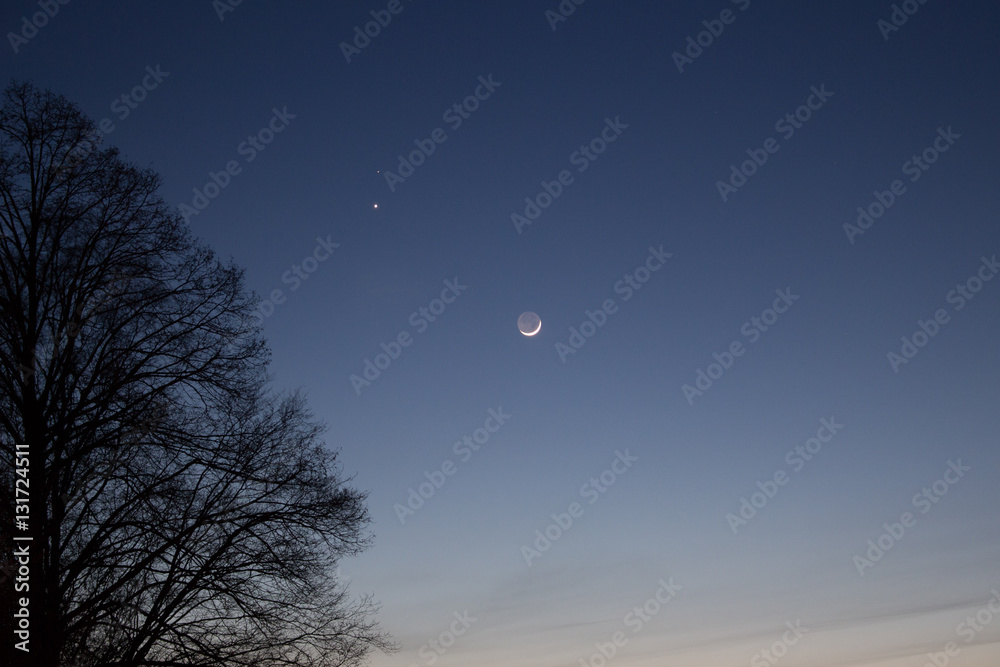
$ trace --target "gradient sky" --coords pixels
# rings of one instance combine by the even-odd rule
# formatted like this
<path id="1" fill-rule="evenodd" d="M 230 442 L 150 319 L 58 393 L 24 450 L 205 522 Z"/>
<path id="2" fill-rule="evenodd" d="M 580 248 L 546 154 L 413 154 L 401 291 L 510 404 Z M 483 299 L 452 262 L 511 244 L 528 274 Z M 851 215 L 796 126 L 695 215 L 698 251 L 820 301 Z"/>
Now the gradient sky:
<path id="1" fill-rule="evenodd" d="M 1000 465 L 996 379 L 1000 364 L 1000 280 L 975 283 L 999 254 L 998 4 L 989 2 L 902 2 L 914 13 L 896 30 L 880 29 L 894 12 L 892 2 L 769 3 L 757 0 L 648 3 L 589 0 L 553 28 L 545 12 L 558 10 L 559 0 L 476 3 L 401 1 L 389 24 L 348 62 L 340 45 L 391 2 L 341 0 L 331 3 L 81 2 L 66 3 L 31 39 L 1 46 L 4 79 L 32 79 L 115 126 L 104 138 L 129 160 L 162 173 L 164 199 L 180 207 L 233 160 L 235 173 L 190 223 L 196 235 L 246 268 L 248 286 L 265 297 L 281 289 L 281 301 L 264 321 L 277 389 L 303 388 L 356 486 L 369 491 L 375 546 L 341 568 L 353 591 L 382 601 L 381 623 L 402 644 L 399 654 L 373 656 L 374 667 L 442 665 L 601 666 L 597 645 L 623 639 L 608 663 L 616 667 L 745 665 L 921 667 L 955 641 L 952 666 L 993 667 L 1000 663 Z M 573 179 L 532 224 L 517 229 L 511 218 L 565 169 Z M 392 192 L 384 176 L 439 127 L 447 138 Z M 556 348 L 609 298 L 615 312 L 564 362 Z M 410 344 L 359 393 L 350 379 L 404 331 Z M 529 566 L 523 549 L 575 502 L 577 517 Z M 938 312 L 943 323 L 911 359 L 894 369 L 888 356 Z M 718 186 L 749 151 L 768 160 L 723 202 Z M 661 248 L 672 256 L 627 300 L 618 284 Z M 402 523 L 396 507 L 443 467 L 454 473 Z M 898 179 L 893 205 L 860 236 L 844 230 Z M 457 128 L 443 114 L 477 90 L 480 76 L 499 84 Z M 608 118 L 626 125 L 582 173 L 578 150 L 600 136 Z M 500 409 L 510 416 L 477 451 L 453 447 Z M 0 28 L 20 33 L 36 2 L 11 0 L 0 9 Z M 424 329 L 419 316 L 456 279 L 466 290 Z M 709 27 L 724 30 L 679 72 L 674 55 Z M 818 434 L 823 419 L 843 425 L 808 462 L 793 452 Z M 767 330 L 747 335 L 775 301 L 777 289 L 797 297 Z M 668 602 L 639 624 L 633 608 L 655 598 L 662 581 L 679 587 Z M 876 563 L 858 565 L 886 526 L 902 533 Z M 730 520 L 761 486 L 774 492 L 744 525 Z M 532 339 L 517 333 L 516 318 L 526 309 L 539 313 L 543 329 Z M 904 164 L 936 142 L 946 148 L 924 172 Z M 776 123 L 811 100 L 815 108 L 792 134 Z M 737 340 L 743 347 L 728 369 L 708 367 Z M 710 389 L 686 399 L 700 370 L 716 374 Z M 273 141 L 256 150 L 243 143 L 273 122 Z M 453 627 L 464 631 L 442 655 L 429 647 Z M 630 464 L 598 481 L 620 453 Z M 146 80 L 140 103 L 120 99 Z M 959 625 L 979 612 L 982 626 Z M 981 290 L 967 300 L 956 288 Z"/>

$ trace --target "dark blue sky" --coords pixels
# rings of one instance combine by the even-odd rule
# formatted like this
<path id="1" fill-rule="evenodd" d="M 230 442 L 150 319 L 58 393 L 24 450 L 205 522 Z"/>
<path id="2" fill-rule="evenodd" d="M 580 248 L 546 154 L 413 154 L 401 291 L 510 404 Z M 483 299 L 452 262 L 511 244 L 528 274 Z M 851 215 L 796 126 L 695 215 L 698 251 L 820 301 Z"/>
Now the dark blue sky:
<path id="1" fill-rule="evenodd" d="M 3 72 L 61 93 L 115 128 L 104 137 L 128 159 L 162 173 L 165 200 L 192 207 L 211 180 L 225 184 L 189 222 L 196 234 L 246 268 L 248 287 L 277 302 L 264 320 L 277 388 L 303 387 L 356 485 L 369 490 L 376 546 L 342 567 L 356 593 L 374 592 L 403 651 L 372 664 L 595 665 L 595 646 L 623 633 L 612 661 L 621 666 L 761 664 L 761 652 L 788 638 L 786 665 L 914 665 L 954 640 L 967 667 L 993 667 L 1000 656 L 1000 621 L 969 634 L 959 624 L 985 607 L 999 588 L 997 394 L 1000 281 L 987 280 L 1000 253 L 996 54 L 1000 9 L 994 3 L 896 3 L 917 11 L 885 39 L 877 22 L 891 20 L 893 3 L 585 2 L 553 30 L 546 16 L 559 2 L 400 2 L 386 27 L 347 62 L 341 46 L 388 2 L 244 3 L 223 14 L 202 2 L 69 2 L 26 42 L 7 40 Z M 612 314 L 564 361 L 556 349 L 610 298 Z M 560 195 L 520 232 L 510 218 L 553 184 L 566 169 Z M 391 191 L 384 174 L 429 140 L 435 150 Z M 0 9 L 0 27 L 16 33 L 39 6 L 16 0 Z M 913 521 L 878 561 L 866 555 L 906 512 Z M 681 587 L 662 609 L 638 624 L 629 611 L 670 588 Z M 721 29 L 679 73 L 676 58 L 701 31 Z M 844 229 L 874 202 L 892 203 L 861 235 Z M 904 365 L 890 361 L 920 329 L 935 332 Z M 516 317 L 527 309 L 540 314 L 542 330 L 530 339 L 517 332 Z M 752 173 L 723 199 L 718 183 L 732 179 L 732 165 Z M 435 482 L 445 480 L 412 514 L 399 508 Z M 389 363 L 369 385 L 360 385 L 367 361 Z M 439 652 L 430 644 L 452 628 L 463 633 Z M 654 266 L 641 290 L 622 287 Z M 476 107 L 456 126 L 454 104 Z M 700 370 L 716 378 L 694 395 Z M 808 627 L 801 639 L 784 624 Z"/>

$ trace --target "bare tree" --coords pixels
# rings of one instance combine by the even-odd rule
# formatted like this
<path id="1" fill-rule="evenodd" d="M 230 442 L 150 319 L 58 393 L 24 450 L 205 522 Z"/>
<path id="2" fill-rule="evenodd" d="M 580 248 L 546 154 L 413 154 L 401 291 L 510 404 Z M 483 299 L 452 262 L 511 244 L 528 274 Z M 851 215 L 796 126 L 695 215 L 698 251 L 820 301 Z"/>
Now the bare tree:
<path id="1" fill-rule="evenodd" d="M 336 457 L 320 440 L 322 430 L 299 395 L 277 396 L 268 389 L 268 350 L 251 315 L 257 298 L 244 289 L 242 271 L 193 239 L 181 218 L 158 197 L 159 176 L 123 163 L 116 150 L 98 146 L 94 124 L 66 99 L 21 82 L 7 87 L 0 118 L 0 386 L 0 586 L 4 664 L 104 666 L 177 665 L 357 665 L 373 650 L 394 648 L 374 620 L 375 606 L 369 597 L 352 598 L 334 575 L 338 560 L 370 545 L 365 494 L 347 486 Z M 17 630 L 27 623 L 30 652 L 19 651 Z M 13 618 L 27 597 L 28 619 Z"/>

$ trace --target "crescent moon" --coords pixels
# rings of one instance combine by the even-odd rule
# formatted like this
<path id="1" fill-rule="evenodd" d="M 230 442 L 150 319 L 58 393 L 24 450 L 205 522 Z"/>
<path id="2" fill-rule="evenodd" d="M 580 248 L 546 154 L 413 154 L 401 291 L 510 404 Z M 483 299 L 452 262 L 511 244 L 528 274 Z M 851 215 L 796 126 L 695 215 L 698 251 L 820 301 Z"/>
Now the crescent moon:
<path id="1" fill-rule="evenodd" d="M 519 330 L 523 335 L 531 337 L 537 334 L 541 328 L 541 321 L 539 316 L 535 313 L 531 311 L 526 311 L 519 316 L 517 324 Z"/>

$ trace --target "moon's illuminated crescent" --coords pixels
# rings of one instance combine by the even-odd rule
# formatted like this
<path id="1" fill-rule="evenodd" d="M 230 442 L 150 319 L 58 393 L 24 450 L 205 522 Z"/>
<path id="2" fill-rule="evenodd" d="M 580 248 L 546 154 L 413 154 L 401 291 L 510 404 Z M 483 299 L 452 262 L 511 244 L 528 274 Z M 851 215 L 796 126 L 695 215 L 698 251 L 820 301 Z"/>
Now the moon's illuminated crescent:
<path id="1" fill-rule="evenodd" d="M 518 327 L 521 333 L 526 336 L 534 336 L 541 330 L 541 322 L 539 317 L 536 313 L 528 311 L 520 315 L 518 319 Z"/>

